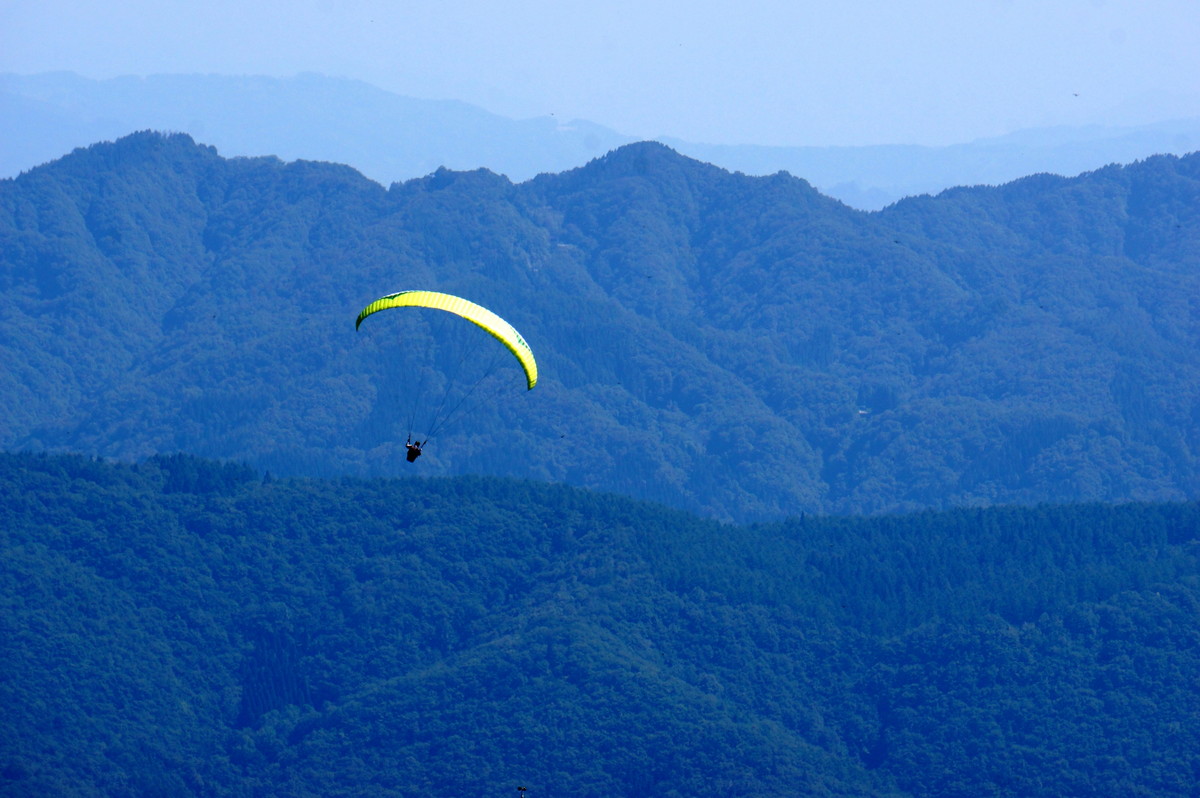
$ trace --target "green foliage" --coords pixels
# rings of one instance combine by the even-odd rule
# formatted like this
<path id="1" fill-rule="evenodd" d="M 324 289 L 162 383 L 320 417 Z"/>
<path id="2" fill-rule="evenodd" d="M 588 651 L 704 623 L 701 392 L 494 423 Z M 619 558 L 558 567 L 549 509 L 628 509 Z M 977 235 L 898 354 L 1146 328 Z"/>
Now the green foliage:
<path id="1" fill-rule="evenodd" d="M 184 137 L 143 133 L 79 151 L 0 185 L 0 440 L 5 449 L 66 450 L 131 460 L 180 451 L 247 463 L 283 476 L 407 475 L 397 400 L 405 373 L 431 344 L 428 333 L 355 335 L 352 321 L 363 304 L 384 293 L 418 286 L 450 291 L 492 307 L 522 331 L 539 357 L 543 382 L 520 400 L 489 404 L 436 440 L 418 466 L 427 475 L 478 473 L 554 481 L 652 499 L 721 519 L 768 520 L 806 512 L 860 513 L 1012 503 L 1189 499 L 1200 495 L 1200 336 L 1195 299 L 1200 293 L 1200 156 L 1154 158 L 1069 179 L 1040 175 L 997 188 L 978 187 L 911 199 L 873 215 L 852 211 L 785 173 L 756 179 L 692 161 L 654 143 L 624 147 L 582 168 L 516 185 L 493 173 L 444 171 L 385 189 L 342 165 L 224 158 Z"/>
<path id="2" fill-rule="evenodd" d="M 262 477 L 242 466 L 175 455 L 116 465 L 82 456 L 0 455 L 0 793 L 18 795 L 493 795 L 527 785 L 531 796 L 672 795 L 1193 795 L 1200 759 L 1200 507 L 1194 503 L 972 509 L 870 518 L 806 517 L 779 524 L 735 527 L 614 496 L 537 483 L 480 478 L 318 481 Z"/>

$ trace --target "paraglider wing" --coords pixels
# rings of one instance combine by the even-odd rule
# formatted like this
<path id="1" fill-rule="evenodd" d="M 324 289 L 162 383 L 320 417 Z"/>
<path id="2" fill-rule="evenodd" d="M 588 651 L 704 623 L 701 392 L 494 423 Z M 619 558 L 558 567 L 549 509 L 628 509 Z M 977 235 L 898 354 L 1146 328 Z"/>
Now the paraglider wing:
<path id="1" fill-rule="evenodd" d="M 531 390 L 537 383 L 537 366 L 531 349 L 514 327 L 496 314 L 486 308 L 462 298 L 444 293 L 420 290 L 408 290 L 382 297 L 369 304 L 361 311 L 356 322 L 356 330 L 366 317 L 381 310 L 405 307 L 417 307 L 444 310 L 464 318 L 485 330 L 501 342 L 519 361 L 527 379 L 527 387 Z"/>

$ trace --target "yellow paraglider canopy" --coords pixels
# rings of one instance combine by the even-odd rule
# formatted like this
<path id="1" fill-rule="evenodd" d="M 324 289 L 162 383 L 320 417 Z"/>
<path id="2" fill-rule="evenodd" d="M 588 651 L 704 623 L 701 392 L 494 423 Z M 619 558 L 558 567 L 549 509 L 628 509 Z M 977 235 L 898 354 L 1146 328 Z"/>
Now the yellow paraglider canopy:
<path id="1" fill-rule="evenodd" d="M 407 307 L 429 308 L 447 311 L 468 320 L 485 330 L 497 339 L 518 359 L 526 376 L 528 389 L 532 389 L 537 383 L 537 366 L 531 348 L 513 326 L 493 312 L 468 300 L 448 294 L 423 290 L 407 290 L 381 297 L 367 305 L 360 313 L 356 322 L 356 330 L 366 317 L 384 309 Z"/>

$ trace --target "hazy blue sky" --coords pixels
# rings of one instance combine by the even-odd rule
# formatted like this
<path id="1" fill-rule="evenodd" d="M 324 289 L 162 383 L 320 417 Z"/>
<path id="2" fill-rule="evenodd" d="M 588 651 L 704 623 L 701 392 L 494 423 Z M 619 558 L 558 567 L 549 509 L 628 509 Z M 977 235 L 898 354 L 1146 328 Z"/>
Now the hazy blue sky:
<path id="1" fill-rule="evenodd" d="M 88 77 L 203 72 L 289 76 L 304 70 L 357 79 L 413 97 L 460 99 L 510 117 L 585 118 L 633 136 L 669 136 L 713 143 L 807 144 L 954 143 L 1030 127 L 1060 124 L 1133 124 L 1200 115 L 1200 0 L 831 0 L 827 2 L 716 0 L 528 0 L 519 3 L 494 0 L 108 0 L 0 0 L 0 71 L 26 73 L 68 69 Z"/>

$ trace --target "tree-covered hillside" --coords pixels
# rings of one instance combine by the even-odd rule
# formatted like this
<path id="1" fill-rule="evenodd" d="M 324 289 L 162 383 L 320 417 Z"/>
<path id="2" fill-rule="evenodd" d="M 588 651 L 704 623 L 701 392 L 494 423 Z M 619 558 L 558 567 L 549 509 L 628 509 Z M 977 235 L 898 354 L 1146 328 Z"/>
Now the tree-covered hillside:
<path id="1" fill-rule="evenodd" d="M 960 189 L 867 214 L 848 209 L 787 174 L 752 179 L 684 158 L 658 144 L 631 145 L 573 171 L 515 185 L 491 172 L 442 172 L 385 189 L 343 166 L 270 159 L 226 159 L 185 137 L 145 133 L 79 151 L 0 186 L 0 446 L 75 451 L 129 459 L 179 451 L 244 461 L 282 475 L 492 474 L 555 481 L 649 498 L 723 519 L 765 519 L 811 511 L 847 513 L 1002 503 L 1184 499 L 1200 495 L 1200 270 L 1200 156 L 1157 158 L 1069 179 L 1034 177 L 999 188 Z M 405 363 L 430 345 L 423 332 L 391 336 L 383 325 L 356 334 L 352 320 L 363 305 L 382 294 L 417 286 L 461 294 L 495 309 L 522 332 L 538 355 L 543 380 L 532 394 L 487 406 L 434 442 L 416 466 L 403 464 L 405 430 L 394 408 L 405 391 Z"/>
<path id="2" fill-rule="evenodd" d="M 486 796 L 528 788 L 528 796 L 760 796 L 1195 795 L 1200 763 L 1200 506 L 1189 504 L 970 509 L 868 519 L 814 518 L 749 527 L 723 525 L 657 506 L 558 486 L 491 478 L 282 480 L 239 466 L 175 455 L 116 465 L 77 456 L 0 454 L 0 795 Z"/>

